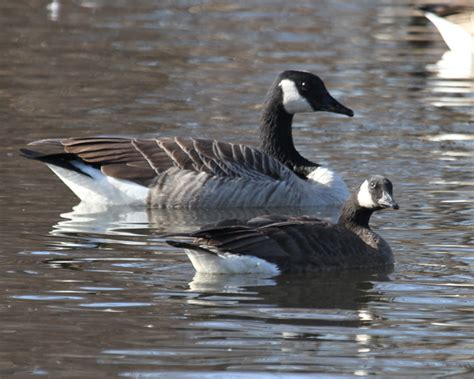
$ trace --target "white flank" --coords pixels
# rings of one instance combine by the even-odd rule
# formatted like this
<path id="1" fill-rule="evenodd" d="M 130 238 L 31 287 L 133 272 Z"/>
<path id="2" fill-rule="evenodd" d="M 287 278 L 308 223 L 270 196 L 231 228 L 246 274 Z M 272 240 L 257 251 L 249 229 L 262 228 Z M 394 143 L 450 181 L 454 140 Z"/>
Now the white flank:
<path id="1" fill-rule="evenodd" d="M 148 194 L 148 188 L 129 181 L 116 179 L 105 175 L 100 171 L 81 162 L 69 162 L 82 171 L 91 176 L 88 176 L 56 166 L 48 164 L 48 166 L 81 200 L 87 203 L 92 203 L 114 205 L 118 204 L 137 205 L 145 205 Z"/>
<path id="2" fill-rule="evenodd" d="M 305 98 L 301 96 L 297 89 L 295 84 L 292 80 L 284 79 L 278 84 L 282 88 L 283 96 L 283 105 L 285 109 L 288 113 L 293 114 L 301 112 L 314 112 L 311 106 Z"/>
<path id="3" fill-rule="evenodd" d="M 349 196 L 349 192 L 347 186 L 341 177 L 333 171 L 328 168 L 322 167 L 321 166 L 314 170 L 307 176 L 308 182 L 321 188 L 318 192 L 313 187 L 308 195 L 312 197 L 316 196 L 319 197 L 322 204 L 341 203 L 345 201 Z"/>
<path id="4" fill-rule="evenodd" d="M 277 275 L 281 272 L 276 265 L 259 258 L 252 256 L 247 256 L 225 253 L 214 254 L 186 249 L 185 251 L 195 269 L 198 273 L 215 274 L 256 274 Z"/>
<path id="5" fill-rule="evenodd" d="M 369 187 L 368 182 L 366 179 L 361 186 L 358 193 L 357 198 L 360 206 L 367 208 L 373 208 L 377 207 L 377 205 L 373 200 L 371 195 L 369 191 Z"/>
<path id="6" fill-rule="evenodd" d="M 345 183 L 340 176 L 330 169 L 328 168 L 319 166 L 314 170 L 308 174 L 307 179 L 317 182 L 322 185 L 328 186 L 332 187 L 334 191 L 343 192 L 348 196 L 349 194 L 347 187 Z"/>

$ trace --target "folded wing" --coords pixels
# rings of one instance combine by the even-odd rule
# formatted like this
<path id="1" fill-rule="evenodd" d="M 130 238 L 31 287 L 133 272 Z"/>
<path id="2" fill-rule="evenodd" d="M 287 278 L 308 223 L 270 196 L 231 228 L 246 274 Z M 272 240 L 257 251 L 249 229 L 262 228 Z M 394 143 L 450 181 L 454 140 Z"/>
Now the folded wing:
<path id="1" fill-rule="evenodd" d="M 227 178 L 237 178 L 241 177 L 256 180 L 283 180 L 293 174 L 291 170 L 273 158 L 252 147 L 243 145 L 202 139 L 174 137 L 176 138 L 146 139 L 104 138 L 74 138 L 36 141 L 31 145 L 40 145 L 49 144 L 57 149 L 53 154 L 44 154 L 40 157 L 46 161 L 48 156 L 66 160 L 79 159 L 101 170 L 106 175 L 119 179 L 129 180 L 147 186 L 158 176 L 162 173 L 173 167 L 197 173 L 204 172 L 212 176 Z M 33 157 L 30 153 L 31 158 L 40 159 L 36 151 Z M 62 151 L 58 154 L 58 146 Z"/>
<path id="2" fill-rule="evenodd" d="M 340 256 L 342 251 L 346 251 L 350 254 L 352 249 L 356 252 L 357 246 L 355 245 L 346 249 L 340 247 L 342 243 L 338 235 L 337 226 L 313 217 L 260 216 L 245 222 L 238 220 L 228 220 L 205 228 L 189 236 L 195 238 L 194 244 L 198 246 L 207 247 L 212 251 L 257 257 L 278 265 L 281 270 L 295 270 L 298 266 L 303 271 L 314 269 L 315 266 L 326 269 L 344 266 L 347 260 Z"/>

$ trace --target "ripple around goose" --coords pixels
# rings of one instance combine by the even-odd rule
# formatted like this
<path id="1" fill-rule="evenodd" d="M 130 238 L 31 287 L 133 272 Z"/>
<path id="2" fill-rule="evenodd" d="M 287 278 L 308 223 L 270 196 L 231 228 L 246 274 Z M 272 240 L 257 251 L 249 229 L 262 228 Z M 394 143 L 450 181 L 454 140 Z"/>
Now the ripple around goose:
<path id="1" fill-rule="evenodd" d="M 22 148 L 22 154 L 26 157 L 44 162 L 82 201 L 94 203 L 140 205 L 162 208 L 207 208 L 341 205 L 348 196 L 347 188 L 343 180 L 334 172 L 302 157 L 294 147 L 292 135 L 292 121 L 295 113 L 325 111 L 353 116 L 353 111 L 341 104 L 332 97 L 319 77 L 308 72 L 294 71 L 284 71 L 277 78 L 268 91 L 262 113 L 260 128 L 260 150 L 249 146 L 218 141 L 184 137 L 148 139 L 106 138 L 102 137 L 82 138 L 50 139 L 36 141 L 29 144 L 43 148 L 40 152 Z M 44 152 L 51 147 L 53 152 Z"/>
<path id="2" fill-rule="evenodd" d="M 391 249 L 387 242 L 369 227 L 369 222 L 372 212 L 387 208 L 398 209 L 398 204 L 393 200 L 392 184 L 388 179 L 378 175 L 374 175 L 367 179 L 362 184 L 345 203 L 337 224 L 332 224 L 313 217 L 301 216 L 285 216 L 273 215 L 257 217 L 246 221 L 236 220 L 225 220 L 190 234 L 185 233 L 176 235 L 165 236 L 167 244 L 184 249 L 197 272 L 211 274 L 263 274 L 272 276 L 285 272 L 303 272 L 352 269 L 383 268 L 393 264 L 393 257 Z"/>

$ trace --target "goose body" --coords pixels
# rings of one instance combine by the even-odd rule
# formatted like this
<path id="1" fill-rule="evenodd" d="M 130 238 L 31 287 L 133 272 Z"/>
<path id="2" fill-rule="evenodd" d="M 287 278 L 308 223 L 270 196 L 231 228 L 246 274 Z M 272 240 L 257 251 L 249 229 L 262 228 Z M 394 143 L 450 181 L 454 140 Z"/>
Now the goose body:
<path id="1" fill-rule="evenodd" d="M 255 273 L 273 275 L 285 272 L 302 272 L 367 268 L 387 266 L 393 264 L 393 257 L 391 249 L 387 242 L 369 227 L 369 219 L 373 212 L 386 208 L 399 209 L 393 198 L 391 181 L 381 176 L 372 176 L 366 180 L 344 205 L 338 222 L 334 224 L 312 217 L 302 216 L 297 217 L 273 215 L 257 217 L 246 221 L 236 220 L 225 220 L 190 234 L 184 234 L 177 239 L 167 241 L 170 245 L 183 248 L 197 272 L 212 274 L 232 274 Z"/>
<path id="2" fill-rule="evenodd" d="M 291 130 L 293 115 L 300 112 L 327 111 L 353 116 L 353 112 L 339 103 L 329 94 L 320 78 L 310 73 L 294 71 L 285 71 L 279 75 L 268 92 L 263 111 L 260 129 L 261 149 L 243 145 L 217 141 L 185 137 L 150 139 L 109 138 L 104 137 L 51 139 L 36 141 L 29 145 L 42 147 L 41 151 L 22 149 L 23 156 L 46 163 L 83 202 L 109 204 L 144 205 L 161 208 L 204 208 L 341 205 L 349 194 L 343 180 L 334 172 L 302 157 L 294 147 Z M 44 148 L 53 148 L 45 153 Z"/>

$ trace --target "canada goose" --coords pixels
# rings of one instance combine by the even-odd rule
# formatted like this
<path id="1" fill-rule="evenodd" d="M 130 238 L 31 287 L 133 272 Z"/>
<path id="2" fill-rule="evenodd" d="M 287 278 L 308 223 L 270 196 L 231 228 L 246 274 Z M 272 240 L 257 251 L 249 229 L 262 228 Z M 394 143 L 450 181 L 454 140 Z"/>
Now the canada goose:
<path id="1" fill-rule="evenodd" d="M 332 97 L 319 77 L 308 72 L 285 71 L 278 76 L 268 92 L 263 108 L 260 129 L 260 150 L 244 145 L 186 137 L 149 139 L 107 138 L 74 138 L 41 140 L 30 143 L 34 146 L 49 144 L 55 150 L 51 153 L 21 149 L 25 157 L 45 162 L 79 198 L 86 202 L 111 204 L 144 205 L 161 208 L 210 208 L 327 205 L 341 205 L 348 196 L 347 187 L 341 178 L 334 172 L 302 157 L 294 147 L 292 135 L 292 121 L 295 113 L 325 111 L 353 116 L 353 111 L 341 104 Z"/>
<path id="2" fill-rule="evenodd" d="M 184 249 L 197 272 L 213 274 L 228 274 L 257 273 L 275 275 L 285 272 L 303 272 L 342 269 L 355 269 L 391 265 L 393 261 L 392 251 L 388 244 L 368 226 L 372 212 L 387 208 L 399 209 L 392 195 L 392 183 L 386 178 L 376 175 L 368 178 L 362 184 L 344 204 L 338 221 L 335 225 L 316 218 L 301 216 L 297 217 L 273 215 L 257 217 L 246 221 L 236 220 L 225 220 L 190 234 L 181 234 L 166 236 L 173 239 L 165 241 L 170 245 Z"/>

